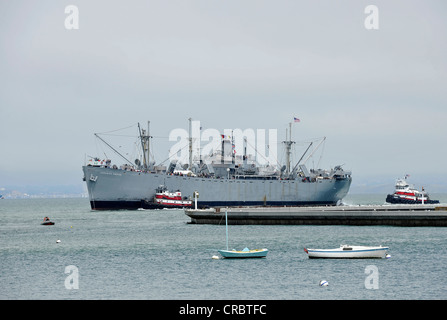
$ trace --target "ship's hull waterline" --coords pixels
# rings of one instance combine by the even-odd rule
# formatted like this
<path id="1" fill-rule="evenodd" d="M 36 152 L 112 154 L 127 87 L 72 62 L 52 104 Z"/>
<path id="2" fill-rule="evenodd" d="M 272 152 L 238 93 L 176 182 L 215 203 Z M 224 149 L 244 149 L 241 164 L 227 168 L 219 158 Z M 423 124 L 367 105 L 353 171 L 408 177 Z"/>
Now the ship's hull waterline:
<path id="1" fill-rule="evenodd" d="M 184 196 L 192 197 L 194 190 L 199 192 L 198 206 L 202 207 L 237 206 L 298 206 L 321 205 L 335 205 L 348 194 L 352 178 L 336 179 L 317 179 L 311 182 L 305 179 L 286 180 L 274 179 L 220 179 L 152 173 L 114 169 L 107 167 L 83 166 L 84 178 L 86 182 L 92 210 L 105 210 L 151 208 L 157 187 L 164 185 L 171 190 L 180 190 Z"/>

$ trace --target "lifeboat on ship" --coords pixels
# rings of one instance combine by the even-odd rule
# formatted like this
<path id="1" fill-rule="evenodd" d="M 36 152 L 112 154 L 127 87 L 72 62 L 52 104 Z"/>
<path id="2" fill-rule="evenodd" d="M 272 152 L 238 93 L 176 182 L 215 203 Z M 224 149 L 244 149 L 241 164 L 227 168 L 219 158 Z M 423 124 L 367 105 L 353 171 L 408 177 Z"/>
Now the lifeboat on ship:
<path id="1" fill-rule="evenodd" d="M 431 200 L 427 192 L 426 193 L 422 186 L 422 191 L 417 190 L 413 185 L 408 184 L 407 179 L 408 175 L 406 175 L 404 179 L 397 179 L 395 187 L 395 193 L 387 195 L 386 202 L 396 204 L 434 204 L 439 203 L 439 200 Z"/>

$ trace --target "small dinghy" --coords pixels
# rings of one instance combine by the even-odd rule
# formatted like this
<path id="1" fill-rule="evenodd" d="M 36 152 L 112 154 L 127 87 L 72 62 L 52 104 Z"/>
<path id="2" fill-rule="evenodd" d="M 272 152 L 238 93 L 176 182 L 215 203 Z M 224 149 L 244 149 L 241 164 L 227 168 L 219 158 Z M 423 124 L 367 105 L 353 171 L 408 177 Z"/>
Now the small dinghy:
<path id="1" fill-rule="evenodd" d="M 256 249 L 250 250 L 247 248 L 243 248 L 245 249 L 239 251 L 232 249 L 234 250 L 218 250 L 219 253 L 225 258 L 263 258 L 267 256 L 268 251 L 269 250 L 265 248 L 261 249 Z"/>
<path id="2" fill-rule="evenodd" d="M 229 251 L 228 246 L 228 222 L 227 211 L 225 212 L 226 224 L 226 245 L 227 249 L 225 250 L 218 250 L 219 253 L 225 258 L 264 258 L 266 257 L 268 253 L 268 249 L 265 248 L 261 249 L 255 249 L 249 250 L 248 248 L 244 248 L 244 249 L 239 251 L 234 249 Z"/>
<path id="3" fill-rule="evenodd" d="M 54 225 L 55 223 L 51 221 L 50 220 L 48 217 L 46 217 L 42 220 L 44 221 L 40 224 L 43 225 Z"/>
<path id="4" fill-rule="evenodd" d="M 387 253 L 388 247 L 376 246 L 358 246 L 342 245 L 338 248 L 332 249 L 308 249 L 304 248 L 304 251 L 308 254 L 309 258 L 331 258 L 336 259 L 349 258 L 353 259 L 366 258 L 385 258 Z"/>

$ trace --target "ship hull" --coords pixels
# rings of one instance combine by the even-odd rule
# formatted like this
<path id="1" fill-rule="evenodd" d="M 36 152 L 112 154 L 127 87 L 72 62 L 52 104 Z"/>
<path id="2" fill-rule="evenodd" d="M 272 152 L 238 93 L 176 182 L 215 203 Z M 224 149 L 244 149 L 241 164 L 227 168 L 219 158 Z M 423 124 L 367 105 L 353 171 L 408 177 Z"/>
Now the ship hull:
<path id="1" fill-rule="evenodd" d="M 102 167 L 84 166 L 83 170 L 92 210 L 99 210 L 136 209 L 140 208 L 149 209 L 153 208 L 151 202 L 154 197 L 157 187 L 164 185 L 171 190 L 180 190 L 184 196 L 192 196 L 194 191 L 199 191 L 199 198 L 197 202 L 199 207 L 242 206 L 298 206 L 321 205 L 335 205 L 348 194 L 352 178 L 338 179 L 319 179 L 313 182 L 298 180 L 280 180 L 222 179 L 216 179 L 129 171 Z"/>

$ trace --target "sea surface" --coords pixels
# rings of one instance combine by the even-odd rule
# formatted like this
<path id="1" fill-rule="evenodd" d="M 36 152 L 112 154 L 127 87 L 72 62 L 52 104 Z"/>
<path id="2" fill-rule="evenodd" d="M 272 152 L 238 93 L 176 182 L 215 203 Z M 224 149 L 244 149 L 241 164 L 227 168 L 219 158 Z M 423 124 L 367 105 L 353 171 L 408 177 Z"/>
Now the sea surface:
<path id="1" fill-rule="evenodd" d="M 164 299 L 169 300 L 186 299 L 190 300 L 225 299 L 238 300 L 273 299 L 278 300 L 315 299 L 334 300 L 343 299 L 430 300 L 447 299 L 446 271 L 447 259 L 447 229 L 442 227 L 338 226 L 284 226 L 232 225 L 228 227 L 230 248 L 269 248 L 269 253 L 266 259 L 242 260 L 211 259 L 219 249 L 226 248 L 225 225 L 193 225 L 182 210 L 92 211 L 86 198 L 63 199 L 0 199 L 0 299 Z M 309 260 L 303 248 L 334 248 L 341 244 L 390 246 L 390 259 L 356 260 Z M 383 204 L 383 195 L 350 195 L 343 202 L 348 205 Z M 46 215 L 56 223 L 52 226 L 44 226 L 40 223 Z M 431 196 L 447 204 L 447 194 Z M 324 279 L 330 284 L 326 287 L 320 287 L 319 282 Z"/>

